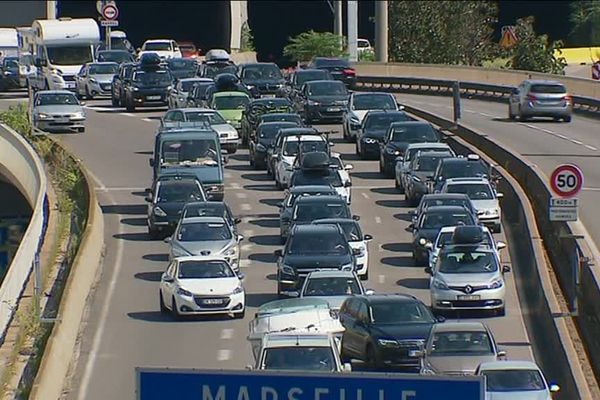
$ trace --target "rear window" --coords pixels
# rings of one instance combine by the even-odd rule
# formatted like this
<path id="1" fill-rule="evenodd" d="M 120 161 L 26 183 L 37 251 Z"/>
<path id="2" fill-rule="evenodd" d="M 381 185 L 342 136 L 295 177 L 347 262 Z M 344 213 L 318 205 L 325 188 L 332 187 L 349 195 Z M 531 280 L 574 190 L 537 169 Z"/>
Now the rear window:
<path id="1" fill-rule="evenodd" d="M 534 93 L 549 94 L 559 94 L 566 93 L 566 89 L 563 85 L 549 84 L 536 84 L 531 86 L 530 91 L 530 92 Z"/>
<path id="2" fill-rule="evenodd" d="M 349 64 L 348 60 L 342 59 L 336 59 L 334 58 L 330 59 L 324 58 L 326 59 L 320 59 L 318 58 L 314 60 L 314 65 L 317 67 L 341 67 L 350 68 L 350 64 Z"/>

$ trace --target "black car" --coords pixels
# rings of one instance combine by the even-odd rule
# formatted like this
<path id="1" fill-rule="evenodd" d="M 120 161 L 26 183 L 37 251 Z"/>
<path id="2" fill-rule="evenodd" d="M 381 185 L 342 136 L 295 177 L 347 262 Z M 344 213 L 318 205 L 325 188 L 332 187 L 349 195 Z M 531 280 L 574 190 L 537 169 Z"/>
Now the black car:
<path id="1" fill-rule="evenodd" d="M 289 100 L 282 98 L 263 98 L 250 101 L 243 112 L 241 122 L 241 132 L 240 132 L 242 143 L 246 144 L 249 138 L 254 132 L 260 122 L 260 117 L 266 114 L 275 113 L 289 113 L 293 112 L 293 107 Z"/>
<path id="2" fill-rule="evenodd" d="M 208 104 L 208 88 L 214 85 L 214 82 L 203 81 L 194 84 L 188 95 L 187 106 L 191 108 L 206 108 Z"/>
<path id="3" fill-rule="evenodd" d="M 322 195 L 320 196 L 310 196 L 298 198 L 295 203 L 292 213 L 290 226 L 293 227 L 297 225 L 311 224 L 314 220 L 334 218 L 359 218 L 352 215 L 349 207 L 346 202 L 341 196 L 335 195 L 326 196 Z M 322 185 L 326 185 L 326 183 L 319 183 Z"/>
<path id="4" fill-rule="evenodd" d="M 280 69 L 275 63 L 248 63 L 239 66 L 238 73 L 244 85 L 249 89 L 260 96 L 265 95 L 277 95 L 286 83 Z"/>
<path id="5" fill-rule="evenodd" d="M 448 226 L 471 225 L 476 225 L 478 222 L 476 215 L 472 214 L 467 208 L 460 206 L 434 206 L 428 208 L 420 214 L 418 220 L 410 225 L 413 232 L 412 256 L 417 265 L 425 264 L 428 260 L 428 250 L 426 247 L 427 242 L 433 242 L 442 228 Z"/>
<path id="6" fill-rule="evenodd" d="M 296 97 L 295 102 L 295 106 L 298 113 L 302 115 L 306 123 L 309 124 L 315 121 L 341 122 L 347 109 L 348 97 L 348 91 L 342 82 L 327 80 L 311 81 L 305 83 Z"/>
<path id="7" fill-rule="evenodd" d="M 275 137 L 280 129 L 283 129 L 298 126 L 295 122 L 264 122 L 259 125 L 255 132 L 250 137 L 248 146 L 249 148 L 249 163 L 256 169 L 264 169 L 268 165 L 266 160 L 268 149 L 274 144 Z"/>
<path id="8" fill-rule="evenodd" d="M 111 102 L 113 107 L 125 105 L 125 93 L 124 88 L 127 83 L 132 79 L 133 74 L 137 67 L 137 63 L 124 63 L 119 66 L 119 71 L 113 78 L 111 88 Z"/>
<path id="9" fill-rule="evenodd" d="M 405 174 L 405 178 L 403 187 L 405 192 L 405 197 L 411 206 L 416 206 L 424 195 L 428 193 L 428 183 L 431 179 L 435 171 L 440 160 L 453 157 L 453 154 L 449 152 L 428 151 L 426 152 L 419 152 L 412 160 L 409 165 L 408 170 Z"/>
<path id="10" fill-rule="evenodd" d="M 380 151 L 379 143 L 383 142 L 385 135 L 388 131 L 392 123 L 409 121 L 410 119 L 406 113 L 402 111 L 389 111 L 369 111 L 365 116 L 357 133 L 356 142 L 356 153 L 363 159 L 374 159 L 379 157 Z"/>
<path id="11" fill-rule="evenodd" d="M 173 174 L 166 174 L 164 175 L 159 175 L 154 183 L 152 188 L 148 190 L 148 194 L 145 200 L 148 202 L 148 216 L 147 220 L 148 232 L 151 238 L 155 239 L 161 235 L 167 235 L 173 232 L 180 218 L 184 205 L 188 202 L 206 201 L 206 195 L 200 182 L 194 177 L 185 175 Z"/>
<path id="12" fill-rule="evenodd" d="M 379 162 L 380 172 L 387 177 L 393 177 L 395 172 L 396 158 L 402 156 L 409 144 L 416 143 L 439 142 L 440 138 L 439 134 L 430 123 L 422 121 L 407 121 L 392 123 L 383 141 L 379 143 L 380 151 Z"/>
<path id="13" fill-rule="evenodd" d="M 102 50 L 97 53 L 96 57 L 98 62 L 115 62 L 119 64 L 128 63 L 132 63 L 136 61 L 133 56 L 129 51 L 125 50 Z"/>
<path id="14" fill-rule="evenodd" d="M 312 271 L 328 269 L 354 271 L 355 265 L 354 252 L 349 245 L 341 228 L 335 224 L 313 225 L 308 224 L 300 226 L 296 226 L 291 229 L 289 237 L 283 250 L 278 250 L 274 252 L 278 258 L 277 263 L 278 267 L 277 274 L 277 294 L 281 295 L 298 290 L 306 277 Z M 329 196 L 316 196 L 320 198 Z M 302 198 L 297 201 L 305 200 Z"/>
<path id="15" fill-rule="evenodd" d="M 150 70 L 138 69 L 133 73 L 132 79 L 124 84 L 125 102 L 126 111 L 135 111 L 136 107 L 149 105 L 154 106 L 164 106 L 168 105 L 168 93 L 172 86 L 173 81 L 171 73 L 165 69 Z"/>
<path id="16" fill-rule="evenodd" d="M 427 341 L 432 327 L 438 321 L 428 307 L 419 300 L 413 296 L 401 294 L 355 295 L 346 299 L 339 312 L 339 319 L 345 329 L 343 333 L 340 352 L 343 362 L 348 362 L 352 359 L 362 360 L 371 369 L 379 369 L 387 367 L 397 367 L 413 369 L 420 369 L 420 356 L 419 352 Z"/>
<path id="17" fill-rule="evenodd" d="M 333 80 L 333 78 L 329 72 L 329 71 L 322 69 L 299 69 L 292 73 L 289 77 L 284 88 L 282 90 L 282 95 L 288 97 L 292 100 L 303 85 L 305 83 L 309 81 L 318 80 Z"/>
<path id="18" fill-rule="evenodd" d="M 209 61 L 200 65 L 199 69 L 199 73 L 200 77 L 214 79 L 218 74 L 226 73 L 237 74 L 237 66 L 231 62 L 225 61 Z"/>
<path id="19" fill-rule="evenodd" d="M 340 58 L 330 57 L 315 57 L 307 67 L 311 69 L 321 69 L 329 71 L 333 78 L 342 82 L 351 89 L 355 87 L 356 81 L 356 71 L 350 64 L 348 60 Z"/>
<path id="20" fill-rule="evenodd" d="M 281 129 L 276 135 L 273 145 L 268 149 L 266 158 L 267 164 L 267 172 L 274 176 L 274 155 L 278 154 L 280 149 L 283 144 L 284 138 L 290 136 L 313 135 L 317 135 L 321 134 L 314 128 L 310 127 L 293 127 L 291 128 L 285 128 Z"/>
<path id="21" fill-rule="evenodd" d="M 279 204 L 280 212 L 280 236 L 283 244 L 288 236 L 292 215 L 295 205 L 297 199 L 302 197 L 309 196 L 332 195 L 337 197 L 337 193 L 333 187 L 329 185 L 304 185 L 300 186 L 295 186 L 290 188 L 287 192 L 287 194 L 283 201 Z"/>
<path id="22" fill-rule="evenodd" d="M 178 58 L 171 58 L 167 60 L 167 67 L 171 73 L 174 79 L 178 79 L 191 78 L 196 76 L 198 71 L 198 66 L 196 60 L 192 59 Z"/>
<path id="23" fill-rule="evenodd" d="M 416 209 L 410 212 L 413 216 L 412 221 L 415 222 L 419 219 L 420 215 L 429 208 L 436 206 L 458 206 L 463 207 L 470 211 L 473 215 L 477 215 L 477 212 L 470 199 L 466 194 L 458 193 L 439 193 L 437 194 L 425 194 L 421 199 Z"/>
<path id="24" fill-rule="evenodd" d="M 429 193 L 437 193 L 442 187 L 447 179 L 458 178 L 469 178 L 473 177 L 490 178 L 490 168 L 478 155 L 472 154 L 465 157 L 460 157 L 444 159 L 438 165 L 429 187 Z"/>
<path id="25" fill-rule="evenodd" d="M 19 68 L 18 57 L 6 57 L 2 60 L 2 64 L 0 67 L 0 90 L 5 90 L 18 88 L 20 87 L 19 74 Z"/>

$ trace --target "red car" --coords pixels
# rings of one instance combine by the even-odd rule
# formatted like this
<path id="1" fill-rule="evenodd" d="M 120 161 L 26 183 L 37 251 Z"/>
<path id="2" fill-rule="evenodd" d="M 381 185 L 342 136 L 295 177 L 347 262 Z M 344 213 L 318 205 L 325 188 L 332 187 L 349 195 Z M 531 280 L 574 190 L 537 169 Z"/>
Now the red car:
<path id="1" fill-rule="evenodd" d="M 178 42 L 178 45 L 182 54 L 183 58 L 196 58 L 198 57 L 200 52 L 192 42 Z"/>

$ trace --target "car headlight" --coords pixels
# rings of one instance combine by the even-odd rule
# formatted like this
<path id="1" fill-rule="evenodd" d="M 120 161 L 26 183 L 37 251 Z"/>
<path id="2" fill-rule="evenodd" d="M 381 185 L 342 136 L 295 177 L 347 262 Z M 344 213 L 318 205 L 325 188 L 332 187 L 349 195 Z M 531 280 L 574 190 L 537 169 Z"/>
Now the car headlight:
<path id="1" fill-rule="evenodd" d="M 353 271 L 354 267 L 355 266 L 351 263 L 343 265 L 342 264 L 341 270 L 344 271 Z"/>
<path id="2" fill-rule="evenodd" d="M 173 246 L 171 249 L 171 255 L 174 257 L 191 256 L 192 254 L 183 248 L 182 248 L 178 246 Z"/>
<path id="3" fill-rule="evenodd" d="M 359 124 L 361 123 L 359 119 L 356 115 L 352 114 L 350 117 L 350 122 L 354 124 Z"/>
<path id="4" fill-rule="evenodd" d="M 213 185 L 205 187 L 205 190 L 208 192 L 222 192 L 224 189 L 224 185 Z"/>
<path id="5" fill-rule="evenodd" d="M 488 285 L 489 289 L 498 289 L 502 287 L 504 283 L 502 279 L 498 279 L 496 280 L 494 280 L 489 286 Z"/>
<path id="6" fill-rule="evenodd" d="M 422 239 L 421 237 L 418 241 L 419 245 L 424 246 L 426 245 L 427 241 L 427 239 L 422 237 Z"/>
<path id="7" fill-rule="evenodd" d="M 377 140 L 373 138 L 363 138 L 364 142 L 367 144 L 373 144 L 377 143 Z"/>
<path id="8" fill-rule="evenodd" d="M 191 297 L 194 295 L 189 291 L 182 288 L 178 288 L 177 290 L 177 294 L 182 296 Z"/>
<path id="9" fill-rule="evenodd" d="M 394 155 L 399 155 L 396 153 L 399 153 L 396 149 L 388 147 L 386 147 L 386 149 L 385 149 L 387 154 Z"/>
<path id="10" fill-rule="evenodd" d="M 244 289 L 241 285 L 238 285 L 233 291 L 231 294 L 235 295 L 236 294 L 243 293 Z"/>
<path id="11" fill-rule="evenodd" d="M 308 100 L 307 104 L 310 106 L 319 106 L 320 104 L 319 102 L 311 100 Z"/>
<path id="12" fill-rule="evenodd" d="M 447 283 L 440 279 L 435 279 L 433 282 L 434 289 L 435 288 L 441 290 L 449 290 Z"/>
<path id="13" fill-rule="evenodd" d="M 133 91 L 137 91 L 136 92 L 140 90 L 139 87 L 133 87 Z"/>
<path id="14" fill-rule="evenodd" d="M 172 86 L 169 86 L 165 89 L 168 91 L 170 91 L 172 88 Z"/>
<path id="15" fill-rule="evenodd" d="M 168 215 L 159 207 L 155 207 L 154 210 L 154 214 L 157 216 L 161 217 L 165 217 Z"/>
<path id="16" fill-rule="evenodd" d="M 98 83 L 96 79 L 92 78 L 90 79 L 90 83 L 98 84 L 96 83 Z"/>
<path id="17" fill-rule="evenodd" d="M 385 347 L 398 347 L 399 344 L 397 340 L 392 339 L 388 339 L 380 338 L 382 339 L 378 339 L 377 342 L 380 346 Z"/>
<path id="18" fill-rule="evenodd" d="M 77 112 L 79 113 L 75 113 L 71 116 L 74 118 L 85 118 L 85 116 L 83 112 Z"/>
<path id="19" fill-rule="evenodd" d="M 412 179 L 413 181 L 417 182 L 421 182 L 421 179 L 418 177 L 414 175 L 413 174 Z"/>
<path id="20" fill-rule="evenodd" d="M 247 89 L 250 90 L 254 89 L 256 87 L 253 85 L 246 85 Z"/>
<path id="21" fill-rule="evenodd" d="M 228 257 L 235 256 L 237 252 L 237 246 L 232 246 L 232 247 L 226 250 L 223 254 L 225 256 L 230 256 Z"/>
<path id="22" fill-rule="evenodd" d="M 294 275 L 296 274 L 294 269 L 290 266 L 286 265 L 280 265 L 279 269 L 280 267 L 281 272 L 287 275 Z"/>
<path id="23" fill-rule="evenodd" d="M 39 113 L 38 115 L 37 113 L 37 118 L 40 119 L 48 119 L 52 118 L 52 116 L 48 114 L 43 113 Z"/>

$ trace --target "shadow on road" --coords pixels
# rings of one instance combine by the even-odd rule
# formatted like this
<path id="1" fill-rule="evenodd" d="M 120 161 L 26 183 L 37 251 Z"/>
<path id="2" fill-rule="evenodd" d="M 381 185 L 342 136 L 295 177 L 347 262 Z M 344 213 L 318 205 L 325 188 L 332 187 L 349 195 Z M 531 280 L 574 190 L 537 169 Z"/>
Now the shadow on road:
<path id="1" fill-rule="evenodd" d="M 411 289 L 429 289 L 429 279 L 427 278 L 405 278 L 397 281 L 396 284 L 403 287 Z"/>
<path id="2" fill-rule="evenodd" d="M 162 274 L 162 272 L 156 271 L 154 272 L 141 272 L 134 274 L 134 277 L 141 280 L 153 282 L 160 282 Z"/>
<path id="3" fill-rule="evenodd" d="M 109 214 L 130 215 L 142 215 L 147 214 L 147 207 L 145 204 L 141 204 L 137 205 L 130 204 L 128 205 L 100 205 L 101 209 L 104 214 Z"/>

